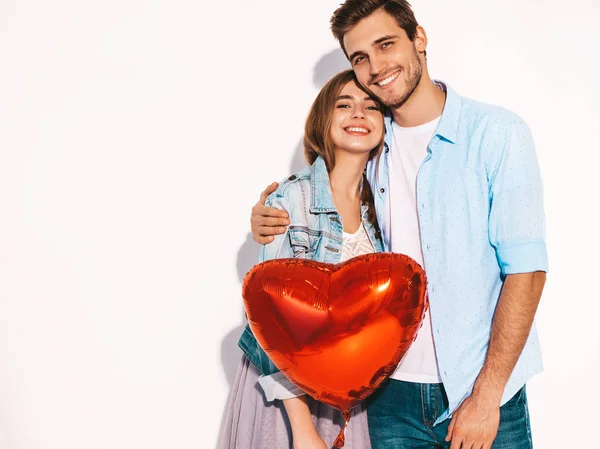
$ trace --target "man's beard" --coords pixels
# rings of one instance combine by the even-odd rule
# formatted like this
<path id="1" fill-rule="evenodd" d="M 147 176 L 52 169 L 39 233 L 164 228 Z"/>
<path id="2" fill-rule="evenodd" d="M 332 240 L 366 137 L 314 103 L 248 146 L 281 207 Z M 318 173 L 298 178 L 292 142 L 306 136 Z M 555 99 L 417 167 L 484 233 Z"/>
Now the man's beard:
<path id="1" fill-rule="evenodd" d="M 402 95 L 386 99 L 381 99 L 385 106 L 391 109 L 397 109 L 403 106 L 408 99 L 409 99 L 416 89 L 422 77 L 423 70 L 422 63 L 415 50 L 415 58 L 416 63 L 412 72 L 408 73 L 408 78 L 406 81 L 406 92 Z"/>

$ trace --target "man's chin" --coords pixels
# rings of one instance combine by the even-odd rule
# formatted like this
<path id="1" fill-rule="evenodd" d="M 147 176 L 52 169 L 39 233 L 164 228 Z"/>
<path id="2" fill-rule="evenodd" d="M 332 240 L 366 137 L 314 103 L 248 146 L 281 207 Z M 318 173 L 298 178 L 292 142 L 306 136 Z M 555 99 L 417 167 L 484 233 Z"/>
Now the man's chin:
<path id="1" fill-rule="evenodd" d="M 381 102 L 389 109 L 395 109 L 401 107 L 408 100 L 409 96 L 405 95 L 397 94 L 392 94 L 391 94 L 384 98 L 380 98 Z"/>
<path id="2" fill-rule="evenodd" d="M 406 101 L 406 99 L 402 98 L 395 97 L 393 98 L 387 99 L 384 101 L 382 101 L 386 108 L 391 109 L 395 109 L 401 107 Z"/>
<path id="3" fill-rule="evenodd" d="M 398 103 L 403 99 L 403 95 L 396 92 L 391 91 L 387 91 L 378 89 L 378 92 L 374 92 L 379 99 L 385 106 L 389 108 Z"/>

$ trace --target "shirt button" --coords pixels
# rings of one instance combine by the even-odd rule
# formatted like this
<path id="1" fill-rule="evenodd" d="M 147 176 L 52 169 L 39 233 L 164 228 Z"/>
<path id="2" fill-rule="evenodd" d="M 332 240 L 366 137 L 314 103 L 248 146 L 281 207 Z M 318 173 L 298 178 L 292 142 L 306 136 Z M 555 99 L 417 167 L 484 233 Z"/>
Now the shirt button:
<path id="1" fill-rule="evenodd" d="M 287 179 L 290 181 L 292 181 L 296 179 L 296 175 L 292 175 Z"/>
<path id="2" fill-rule="evenodd" d="M 388 153 L 389 153 L 389 148 L 386 147 L 385 152 Z"/>
<path id="3" fill-rule="evenodd" d="M 380 191 L 382 194 L 385 193 L 385 189 L 383 188 L 381 188 Z"/>

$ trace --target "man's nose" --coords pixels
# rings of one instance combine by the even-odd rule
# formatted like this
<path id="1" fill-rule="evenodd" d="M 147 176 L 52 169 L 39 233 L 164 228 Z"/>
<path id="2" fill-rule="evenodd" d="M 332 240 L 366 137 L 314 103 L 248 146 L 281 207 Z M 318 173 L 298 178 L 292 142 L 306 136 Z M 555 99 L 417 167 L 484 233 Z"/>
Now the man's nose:
<path id="1" fill-rule="evenodd" d="M 384 59 L 377 56 L 374 56 L 370 58 L 370 75 L 374 78 L 381 74 L 382 74 L 386 67 L 386 63 Z"/>

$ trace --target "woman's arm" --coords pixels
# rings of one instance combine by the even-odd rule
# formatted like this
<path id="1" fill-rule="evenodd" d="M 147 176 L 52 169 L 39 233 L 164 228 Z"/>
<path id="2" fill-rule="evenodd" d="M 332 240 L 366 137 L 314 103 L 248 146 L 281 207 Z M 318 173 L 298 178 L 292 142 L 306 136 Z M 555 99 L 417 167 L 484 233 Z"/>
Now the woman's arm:
<path id="1" fill-rule="evenodd" d="M 309 408 L 307 402 L 306 396 L 299 397 L 283 400 L 283 403 L 289 418 L 292 430 L 293 445 L 294 449 L 327 449 L 327 447 L 318 434 L 314 426 Z"/>
<path id="2" fill-rule="evenodd" d="M 265 391 L 267 397 L 275 395 L 274 400 L 278 400 L 277 395 L 277 390 L 285 391 L 285 398 L 283 403 L 291 425 L 294 449 L 328 449 L 316 431 L 307 402 L 306 394 L 297 388 L 293 389 L 290 381 L 285 378 L 277 380 L 282 377 L 282 373 L 275 373 L 265 377 L 259 383 L 263 386 L 269 385 L 269 392 Z M 276 259 L 294 257 L 287 230 L 285 233 L 274 236 L 274 240 L 270 243 L 262 246 L 259 258 L 260 262 Z M 283 210 L 290 214 L 294 211 L 286 197 L 275 194 L 269 197 L 266 202 L 267 206 Z M 268 376 L 268 382 L 264 382 Z M 289 397 L 296 394 L 296 397 Z M 294 219 L 290 215 L 290 220 Z"/>
<path id="3" fill-rule="evenodd" d="M 278 369 L 269 358 L 257 341 L 248 325 L 237 343 L 246 356 L 261 373 L 262 375 L 259 381 L 269 403 L 275 399 L 287 399 L 293 395 L 281 395 L 281 392 L 285 392 L 290 386 L 283 385 L 277 380 L 281 377 L 271 375 L 276 374 L 280 374 Z M 268 245 L 263 245 L 260 250 L 258 264 L 269 260 L 294 257 L 289 238 L 285 232 L 283 235 L 278 235 L 276 240 Z M 277 207 L 289 209 L 289 203 L 287 199 L 274 193 L 265 200 L 270 204 L 276 204 Z M 263 197 L 261 201 L 265 201 Z"/>

